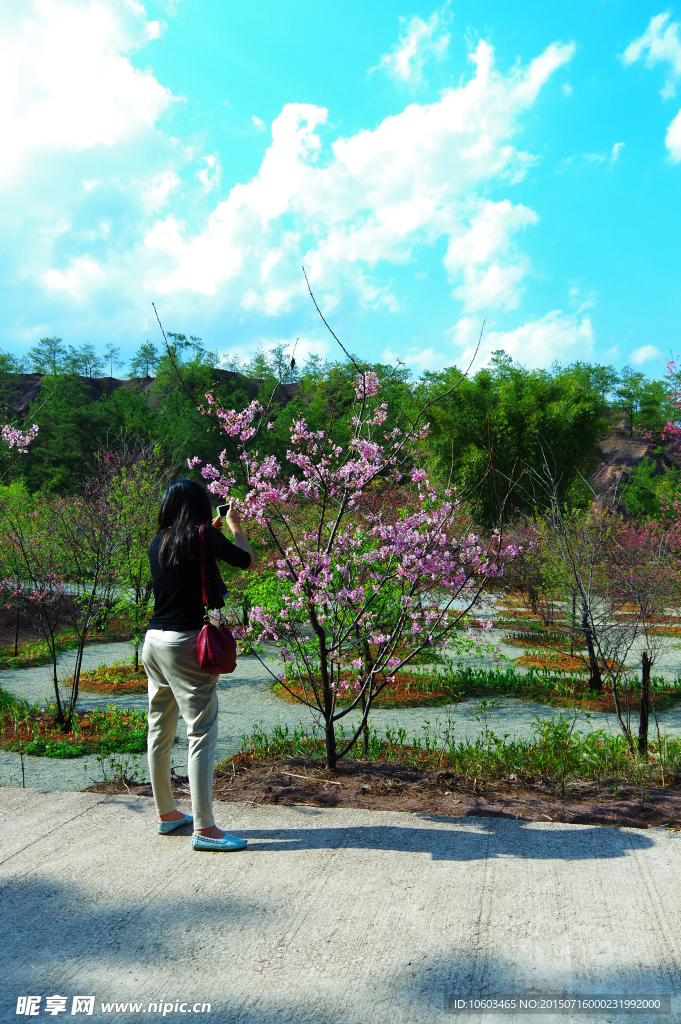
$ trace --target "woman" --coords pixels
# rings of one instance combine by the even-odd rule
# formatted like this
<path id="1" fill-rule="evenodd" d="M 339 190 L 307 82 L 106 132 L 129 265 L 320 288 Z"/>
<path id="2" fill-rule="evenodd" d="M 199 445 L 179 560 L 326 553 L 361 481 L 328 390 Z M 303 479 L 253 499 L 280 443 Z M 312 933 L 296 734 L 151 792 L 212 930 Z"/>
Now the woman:
<path id="1" fill-rule="evenodd" d="M 151 781 L 158 817 L 158 832 L 164 835 L 183 825 L 193 823 L 192 847 L 201 850 L 235 850 L 245 848 L 246 842 L 216 828 L 212 811 L 213 768 L 218 730 L 217 676 L 199 668 L 196 639 L 203 624 L 205 611 L 202 596 L 199 527 L 203 524 L 207 569 L 216 576 L 215 557 L 243 570 L 251 569 L 255 561 L 252 549 L 242 529 L 238 512 L 231 501 L 226 520 L 236 543 L 231 543 L 221 534 L 222 520 L 218 518 L 211 523 L 212 503 L 204 487 L 188 479 L 178 479 L 168 487 L 162 499 L 157 532 L 148 547 L 155 602 L 154 613 L 144 641 L 143 660 L 149 687 L 148 753 Z M 171 787 L 170 753 L 175 738 L 179 712 L 187 725 L 188 748 L 188 770 L 193 816 L 177 811 Z"/>

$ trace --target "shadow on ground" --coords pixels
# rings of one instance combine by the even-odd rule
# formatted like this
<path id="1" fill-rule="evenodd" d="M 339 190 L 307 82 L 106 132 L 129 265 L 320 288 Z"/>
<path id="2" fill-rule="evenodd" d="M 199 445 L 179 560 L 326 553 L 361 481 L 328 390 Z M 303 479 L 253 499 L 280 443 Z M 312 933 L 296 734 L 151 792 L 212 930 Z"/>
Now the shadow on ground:
<path id="1" fill-rule="evenodd" d="M 235 834 L 247 839 L 251 851 L 295 851 L 344 848 L 430 854 L 433 860 L 467 861 L 512 855 L 525 859 L 596 860 L 627 856 L 632 851 L 650 848 L 653 844 L 652 838 L 643 833 L 626 832 L 615 829 L 589 828 L 544 830 L 535 826 L 521 826 L 510 832 L 507 821 L 504 828 L 497 828 L 493 819 L 473 829 L 468 819 L 467 827 L 461 828 L 461 818 L 454 818 L 450 829 L 429 829 L 398 826 L 370 826 L 268 830 L 235 830 Z M 443 822 L 446 818 L 431 819 Z"/>

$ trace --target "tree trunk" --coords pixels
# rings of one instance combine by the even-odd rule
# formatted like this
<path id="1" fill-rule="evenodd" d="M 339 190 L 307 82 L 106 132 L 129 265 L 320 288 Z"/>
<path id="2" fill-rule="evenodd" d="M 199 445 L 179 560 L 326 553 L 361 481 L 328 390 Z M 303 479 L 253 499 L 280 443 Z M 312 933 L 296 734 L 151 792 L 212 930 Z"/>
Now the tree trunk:
<path id="1" fill-rule="evenodd" d="M 330 770 L 335 770 L 337 762 L 336 739 L 333 718 L 328 718 L 325 724 L 325 741 L 326 767 Z"/>
<path id="2" fill-rule="evenodd" d="M 49 624 L 41 619 L 40 622 L 41 631 L 49 649 L 52 661 L 53 675 L 53 684 L 57 709 L 56 719 L 59 725 L 63 728 L 65 721 L 58 681 L 57 664 L 57 642 L 56 637 L 49 627 Z"/>
<path id="3" fill-rule="evenodd" d="M 136 644 L 134 649 L 135 659 L 135 663 L 134 667 L 136 672 L 140 671 L 139 670 L 139 644 Z"/>
<path id="4" fill-rule="evenodd" d="M 589 660 L 590 675 L 589 682 L 589 687 L 595 692 L 600 692 L 602 685 L 602 679 L 597 656 L 595 651 L 591 629 L 588 619 L 588 613 L 584 608 L 582 618 L 582 627 L 585 637 Z"/>
<path id="5" fill-rule="evenodd" d="M 323 707 L 323 715 L 325 722 L 326 767 L 330 770 L 335 770 L 337 761 L 336 741 L 333 717 L 333 693 L 331 689 L 331 680 L 329 676 L 328 655 L 326 645 L 326 637 L 324 629 L 320 624 L 314 609 L 310 607 L 309 616 L 310 622 L 317 636 L 320 655 L 320 672 L 322 685 Z"/>
<path id="6" fill-rule="evenodd" d="M 364 678 L 368 680 L 373 664 L 369 646 L 366 637 L 361 638 L 359 628 L 357 625 L 356 630 L 356 634 L 358 646 L 361 650 L 363 664 Z M 363 735 L 363 748 L 365 760 L 368 760 L 369 754 L 369 735 L 368 718 L 364 722 L 362 731 Z M 363 719 L 365 718 L 366 710 L 366 690 L 363 690 L 361 700 Z"/>
<path id="7" fill-rule="evenodd" d="M 574 658 L 574 642 L 576 626 L 576 594 L 573 593 L 572 598 L 572 609 L 570 641 L 571 644 L 570 649 L 570 656 Z"/>
<path id="8" fill-rule="evenodd" d="M 369 756 L 369 742 L 368 721 L 365 721 L 362 729 L 363 739 L 363 751 L 365 760 L 368 760 Z M 364 718 L 366 710 L 366 693 L 362 692 L 361 702 L 363 717 Z"/>
<path id="9" fill-rule="evenodd" d="M 14 653 L 15 657 L 18 656 L 18 640 L 20 624 L 20 615 L 19 608 L 17 605 L 16 622 L 15 636 Z"/>
<path id="10" fill-rule="evenodd" d="M 650 661 L 647 652 L 643 652 L 642 659 L 642 681 L 639 726 L 638 749 L 640 758 L 647 758 L 648 742 L 649 709 L 650 697 Z"/>

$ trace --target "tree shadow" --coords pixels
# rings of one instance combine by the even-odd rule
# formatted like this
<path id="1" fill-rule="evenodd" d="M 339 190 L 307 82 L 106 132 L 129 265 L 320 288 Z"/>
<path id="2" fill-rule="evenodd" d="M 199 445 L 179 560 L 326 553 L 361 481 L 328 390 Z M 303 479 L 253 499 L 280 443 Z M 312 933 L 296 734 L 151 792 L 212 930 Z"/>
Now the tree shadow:
<path id="1" fill-rule="evenodd" d="M 463 824 L 461 818 L 437 819 L 424 816 L 424 820 L 441 821 L 450 827 L 435 829 L 385 825 L 338 827 L 234 830 L 240 837 L 248 839 L 250 851 L 295 851 L 321 849 L 353 849 L 425 853 L 430 853 L 433 860 L 465 861 L 510 856 L 526 859 L 551 860 L 599 860 L 623 857 L 636 850 L 648 849 L 654 845 L 653 839 L 639 831 L 627 831 L 611 828 L 577 826 L 545 829 L 532 824 L 503 818 L 495 819 L 477 818 L 475 824 L 469 821 Z"/>

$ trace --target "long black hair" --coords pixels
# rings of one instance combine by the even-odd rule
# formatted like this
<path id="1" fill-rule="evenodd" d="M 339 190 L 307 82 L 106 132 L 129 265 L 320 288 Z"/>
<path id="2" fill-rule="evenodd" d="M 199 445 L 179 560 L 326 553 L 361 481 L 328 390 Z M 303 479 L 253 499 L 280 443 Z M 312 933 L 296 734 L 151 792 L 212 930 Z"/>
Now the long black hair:
<path id="1" fill-rule="evenodd" d="M 190 541 L 197 532 L 200 525 L 210 523 L 212 518 L 212 504 L 207 491 L 203 486 L 189 479 L 181 478 L 168 485 L 163 496 L 158 517 L 158 533 L 164 534 L 159 549 L 159 564 L 177 565 L 182 561 L 193 559 Z"/>

